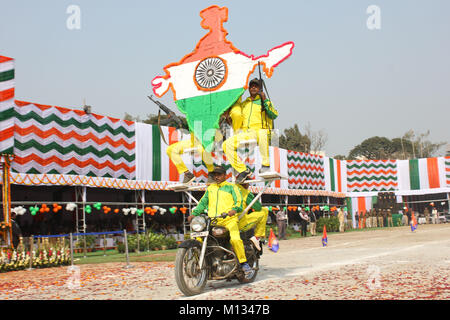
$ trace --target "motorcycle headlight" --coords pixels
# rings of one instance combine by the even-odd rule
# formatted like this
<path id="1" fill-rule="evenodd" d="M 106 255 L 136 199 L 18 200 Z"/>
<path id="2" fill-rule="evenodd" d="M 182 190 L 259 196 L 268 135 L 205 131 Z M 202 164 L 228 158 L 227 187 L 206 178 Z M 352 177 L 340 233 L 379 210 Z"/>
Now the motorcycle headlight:
<path id="1" fill-rule="evenodd" d="M 190 224 L 191 230 L 196 231 L 194 232 L 199 232 L 204 230 L 206 226 L 206 220 L 204 217 L 200 216 L 197 216 L 192 219 Z"/>

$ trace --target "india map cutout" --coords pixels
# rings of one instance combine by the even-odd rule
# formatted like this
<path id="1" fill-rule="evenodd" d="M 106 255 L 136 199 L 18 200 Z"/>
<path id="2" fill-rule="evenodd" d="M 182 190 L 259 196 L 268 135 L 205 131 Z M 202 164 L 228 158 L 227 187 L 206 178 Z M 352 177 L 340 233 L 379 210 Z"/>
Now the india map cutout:
<path id="1" fill-rule="evenodd" d="M 228 34 L 223 25 L 228 19 L 228 8 L 214 5 L 200 11 L 201 27 L 210 31 L 200 39 L 193 52 L 186 55 L 178 62 L 172 63 L 164 67 L 165 75 L 155 77 L 152 81 L 153 91 L 156 96 L 161 97 L 171 89 L 176 104 L 180 111 L 186 115 L 189 128 L 207 151 L 211 151 L 214 140 L 214 130 L 219 128 L 220 115 L 236 102 L 248 87 L 249 78 L 259 63 L 269 79 L 272 75 L 274 68 L 289 57 L 292 53 L 294 46 L 294 42 L 288 42 L 268 50 L 267 54 L 256 57 L 246 54 L 234 47 L 232 43 L 225 38 Z"/>

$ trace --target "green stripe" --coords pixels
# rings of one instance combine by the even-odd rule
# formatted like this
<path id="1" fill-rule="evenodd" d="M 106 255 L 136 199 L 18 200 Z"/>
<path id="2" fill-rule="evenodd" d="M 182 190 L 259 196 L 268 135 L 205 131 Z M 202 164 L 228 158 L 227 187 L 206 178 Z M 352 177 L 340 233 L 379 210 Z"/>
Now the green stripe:
<path id="1" fill-rule="evenodd" d="M 323 164 L 323 160 L 321 159 L 315 159 L 311 157 L 304 157 L 292 155 L 287 154 L 287 160 L 293 162 L 300 162 L 305 163 L 303 162 L 310 163 L 318 164 L 322 165 Z"/>
<path id="2" fill-rule="evenodd" d="M 187 122 L 190 130 L 202 144 L 206 151 L 211 151 L 213 146 L 214 139 L 214 135 L 206 134 L 208 130 L 219 128 L 219 121 L 221 114 L 234 104 L 237 100 L 245 91 L 242 87 L 236 89 L 226 90 L 179 100 L 175 101 L 179 110 L 186 115 Z M 200 126 L 195 126 L 195 121 L 201 121 L 202 125 Z"/>
<path id="3" fill-rule="evenodd" d="M 352 218 L 352 202 L 351 198 L 346 198 L 346 203 L 348 215 L 348 219 L 351 220 Z"/>
<path id="4" fill-rule="evenodd" d="M 335 191 L 336 190 L 335 183 L 335 175 L 334 162 L 332 158 L 329 158 L 330 172 L 331 190 L 331 191 Z"/>
<path id="5" fill-rule="evenodd" d="M 0 82 L 7 81 L 14 79 L 14 75 L 15 73 L 14 69 L 12 69 L 7 71 L 1 72 L 0 73 Z"/>
<path id="6" fill-rule="evenodd" d="M 308 177 L 318 179 L 322 179 L 324 178 L 324 174 L 322 173 L 316 173 L 304 172 L 300 172 L 288 171 L 288 175 L 297 177 L 299 176 L 304 177 Z"/>
<path id="7" fill-rule="evenodd" d="M 100 158 L 104 156 L 109 155 L 113 160 L 117 160 L 122 158 L 129 162 L 136 160 L 134 152 L 130 155 L 123 151 L 120 151 L 115 153 L 108 149 L 99 150 L 92 146 L 81 148 L 75 145 L 71 145 L 64 147 L 55 142 L 52 142 L 46 145 L 41 144 L 32 139 L 27 141 L 28 142 L 23 143 L 16 139 L 15 142 L 15 147 L 21 151 L 26 151 L 26 150 L 34 147 L 42 153 L 46 153 L 54 150 L 64 155 L 69 153 L 74 152 L 79 155 L 84 156 L 82 155 L 92 154 Z"/>
<path id="8" fill-rule="evenodd" d="M 348 176 L 347 180 L 350 182 L 355 181 L 359 181 L 359 182 L 364 180 L 368 181 L 372 181 L 374 180 L 378 181 L 383 180 L 390 180 L 397 181 L 397 177 L 392 175 L 388 176 L 378 176 L 380 177 L 373 176 L 369 176 L 353 177 L 349 178 Z"/>
<path id="9" fill-rule="evenodd" d="M 1 150 L 0 151 L 1 154 L 13 154 L 14 152 L 14 147 L 9 147 L 9 148 Z"/>
<path id="10" fill-rule="evenodd" d="M 411 159 L 413 160 L 409 160 L 409 164 L 410 182 L 410 189 L 413 190 L 419 190 L 420 188 L 419 168 L 419 166 L 418 159 Z"/>
<path id="11" fill-rule="evenodd" d="M 372 196 L 372 205 L 377 204 L 378 198 L 378 196 Z"/>
<path id="12" fill-rule="evenodd" d="M 374 163 L 370 164 L 366 164 L 364 163 L 360 165 L 358 164 L 348 164 L 347 162 L 347 169 L 351 169 L 355 168 L 359 169 L 364 168 L 368 169 L 381 168 L 387 169 L 388 168 L 396 169 L 397 167 L 398 166 L 394 163 L 395 164 L 382 164 L 384 163 L 376 164 Z"/>
<path id="13" fill-rule="evenodd" d="M 3 121 L 7 119 L 13 118 L 15 115 L 15 111 L 13 107 L 9 108 L 11 109 L 7 109 L 5 110 L 0 112 L 0 121 Z M 0 129 L 4 129 L 2 128 L 0 128 Z"/>
<path id="14" fill-rule="evenodd" d="M 64 128 L 66 128 L 72 125 L 79 129 L 83 129 L 90 128 L 99 133 L 107 131 L 114 135 L 123 134 L 128 138 L 134 137 L 135 133 L 134 128 L 131 132 L 121 126 L 116 129 L 114 129 L 110 126 L 106 124 L 99 126 L 94 122 L 90 120 L 84 122 L 80 122 L 71 117 L 69 120 L 63 120 L 56 115 L 52 114 L 44 118 L 39 115 L 33 111 L 32 111 L 24 115 L 17 113 L 16 118 L 17 116 L 18 121 L 23 122 L 33 119 L 42 125 L 46 125 L 53 122 Z"/>
<path id="15" fill-rule="evenodd" d="M 153 149 L 152 158 L 152 180 L 155 181 L 161 181 L 161 138 L 160 134 L 159 127 L 153 124 L 152 129 L 152 151 Z"/>

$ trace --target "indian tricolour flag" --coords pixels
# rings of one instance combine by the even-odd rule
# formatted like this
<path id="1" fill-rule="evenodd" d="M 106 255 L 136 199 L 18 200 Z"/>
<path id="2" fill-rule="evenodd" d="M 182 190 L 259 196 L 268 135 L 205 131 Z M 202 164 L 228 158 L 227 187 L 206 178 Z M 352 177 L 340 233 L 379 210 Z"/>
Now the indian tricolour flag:
<path id="1" fill-rule="evenodd" d="M 347 168 L 345 160 L 339 160 L 331 158 L 325 157 L 324 160 L 325 189 L 326 190 L 337 192 L 347 192 Z"/>
<path id="2" fill-rule="evenodd" d="M 244 92 L 248 85 L 249 78 L 259 63 L 268 77 L 272 75 L 273 69 L 291 55 L 295 43 L 289 42 L 269 50 L 265 55 L 257 57 L 248 55 L 237 49 L 226 38 L 227 33 L 223 28 L 223 22 L 227 20 L 227 10 L 213 6 L 203 10 L 200 14 L 203 19 L 202 27 L 210 31 L 199 42 L 194 51 L 188 54 L 178 62 L 167 65 L 164 69 L 166 73 L 164 76 L 157 76 L 152 81 L 153 90 L 156 96 L 161 97 L 171 88 L 174 99 L 180 111 L 185 114 L 190 129 L 209 152 L 212 148 L 215 131 L 218 127 L 220 115 L 236 102 Z"/>
<path id="3" fill-rule="evenodd" d="M 14 74 L 14 60 L 11 58 L 0 56 L 0 154 L 6 154 L 4 153 L 12 154 L 14 146 L 14 89 L 15 85 Z"/>
<path id="4" fill-rule="evenodd" d="M 436 157 L 434 158 L 429 158 L 405 160 L 398 160 L 399 190 L 416 190 L 446 188 L 445 173 L 445 159 L 442 157 Z"/>

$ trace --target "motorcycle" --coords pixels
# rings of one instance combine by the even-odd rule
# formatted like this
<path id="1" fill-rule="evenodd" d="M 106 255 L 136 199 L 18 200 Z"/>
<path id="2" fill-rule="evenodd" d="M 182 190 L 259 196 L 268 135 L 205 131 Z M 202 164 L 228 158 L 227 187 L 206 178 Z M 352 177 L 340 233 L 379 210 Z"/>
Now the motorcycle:
<path id="1" fill-rule="evenodd" d="M 191 239 L 184 241 L 179 245 L 176 257 L 175 268 L 175 276 L 176 282 L 181 292 L 187 296 L 196 295 L 202 293 L 208 280 L 231 280 L 236 279 L 241 283 L 249 283 L 255 280 L 259 267 L 259 259 L 262 253 L 262 245 L 259 252 L 250 238 L 254 235 L 254 228 L 241 233 L 241 238 L 243 241 L 247 262 L 251 268 L 255 271 L 253 275 L 250 279 L 246 279 L 237 257 L 232 248 L 228 230 L 224 227 L 215 225 L 219 217 L 211 218 L 203 214 L 193 218 L 190 224 L 191 232 Z M 228 215 L 224 213 L 220 217 L 224 218 Z"/>

